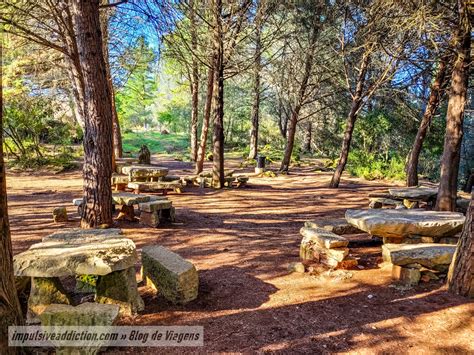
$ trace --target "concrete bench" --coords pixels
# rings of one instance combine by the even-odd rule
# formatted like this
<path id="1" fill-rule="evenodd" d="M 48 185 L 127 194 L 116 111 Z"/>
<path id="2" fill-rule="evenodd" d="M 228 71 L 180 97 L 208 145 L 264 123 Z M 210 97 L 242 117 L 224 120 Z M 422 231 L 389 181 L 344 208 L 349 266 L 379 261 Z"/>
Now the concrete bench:
<path id="1" fill-rule="evenodd" d="M 175 304 L 184 304 L 197 298 L 199 282 L 198 273 L 194 265 L 177 254 L 161 246 L 156 245 L 154 246 L 147 246 L 142 249 L 142 273 L 143 279 L 147 285 L 155 289 L 165 298 Z"/>

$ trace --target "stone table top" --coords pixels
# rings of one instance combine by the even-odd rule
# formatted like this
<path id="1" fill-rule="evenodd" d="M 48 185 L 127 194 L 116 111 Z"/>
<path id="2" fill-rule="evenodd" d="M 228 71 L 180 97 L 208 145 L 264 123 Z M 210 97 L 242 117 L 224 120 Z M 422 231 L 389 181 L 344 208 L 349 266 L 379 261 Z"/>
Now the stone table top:
<path id="1" fill-rule="evenodd" d="M 133 266 L 137 261 L 137 254 L 135 245 L 133 241 L 120 235 L 120 230 L 115 229 L 105 230 L 88 230 L 72 229 L 67 231 L 56 233 L 44 238 L 41 243 L 34 244 L 26 251 L 14 256 L 14 276 L 45 277 L 56 277 L 91 274 L 96 275 L 106 275 L 114 271 L 123 270 Z"/>
<path id="2" fill-rule="evenodd" d="M 139 177 L 144 178 L 159 178 L 167 175 L 170 169 L 155 165 L 141 165 L 135 164 L 133 165 L 126 166 L 122 168 L 122 174 L 128 174 L 131 178 L 135 178 Z"/>
<path id="3" fill-rule="evenodd" d="M 404 237 L 412 235 L 430 236 L 433 237 L 453 235 L 462 230 L 465 219 L 464 215 L 460 213 L 450 212 L 427 211 L 419 209 L 413 210 L 372 209 L 366 210 L 354 210 L 350 209 L 346 211 L 345 218 L 349 223 L 370 234 L 382 237 Z"/>
<path id="4" fill-rule="evenodd" d="M 151 201 L 151 196 L 144 195 L 140 194 L 136 194 L 128 192 L 119 192 L 117 193 L 113 193 L 112 196 L 113 204 L 120 205 L 124 205 L 131 206 L 136 204 L 143 203 Z"/>
<path id="5" fill-rule="evenodd" d="M 389 193 L 392 198 L 399 199 L 405 199 L 417 201 L 427 201 L 431 200 L 437 196 L 438 192 L 438 188 L 422 187 L 414 187 L 392 188 L 389 189 Z"/>

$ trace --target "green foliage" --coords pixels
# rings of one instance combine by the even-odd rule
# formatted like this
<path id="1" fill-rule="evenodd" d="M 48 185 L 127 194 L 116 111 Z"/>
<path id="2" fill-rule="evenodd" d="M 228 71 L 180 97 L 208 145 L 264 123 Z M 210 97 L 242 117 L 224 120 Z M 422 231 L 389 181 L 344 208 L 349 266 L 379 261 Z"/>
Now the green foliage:
<path id="1" fill-rule="evenodd" d="M 368 180 L 383 179 L 403 180 L 405 177 L 405 161 L 400 156 L 396 155 L 392 156 L 387 159 L 379 155 L 359 150 L 353 150 L 349 155 L 347 167 L 347 171 L 352 175 L 364 178 Z"/>
<path id="2" fill-rule="evenodd" d="M 156 132 L 125 132 L 123 135 L 123 150 L 133 155 L 137 155 L 141 146 L 146 144 L 152 154 L 161 153 L 174 153 L 187 154 L 188 144 L 188 136 L 184 134 L 163 134 Z"/>

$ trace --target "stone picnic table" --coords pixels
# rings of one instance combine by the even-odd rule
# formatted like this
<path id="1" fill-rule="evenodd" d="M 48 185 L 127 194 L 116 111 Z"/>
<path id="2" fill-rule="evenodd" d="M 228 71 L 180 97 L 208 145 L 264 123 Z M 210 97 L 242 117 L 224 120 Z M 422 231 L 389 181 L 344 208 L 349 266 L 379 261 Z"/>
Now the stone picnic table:
<path id="1" fill-rule="evenodd" d="M 444 237 L 453 235 L 461 231 L 465 221 L 465 217 L 462 213 L 450 212 L 427 211 L 419 209 L 414 209 L 410 210 L 404 209 L 378 209 L 360 210 L 350 209 L 346 211 L 345 217 L 347 221 L 354 226 L 372 235 L 395 240 L 402 241 L 408 237 L 419 237 L 421 241 L 423 237 L 438 239 Z"/>
<path id="2" fill-rule="evenodd" d="M 117 220 L 122 220 L 135 221 L 134 205 L 140 205 L 138 204 L 164 199 L 166 199 L 166 197 L 153 196 L 138 194 L 127 192 L 112 193 L 112 203 L 115 205 L 119 205 L 121 206 L 119 214 L 117 217 Z"/>
<path id="3" fill-rule="evenodd" d="M 154 182 L 152 181 L 160 181 L 161 178 L 167 175 L 169 171 L 168 168 L 163 167 L 155 165 L 130 165 L 122 168 L 122 174 L 128 174 L 130 183 L 131 182 L 142 180 Z"/>
<path id="4" fill-rule="evenodd" d="M 138 259 L 135 245 L 133 241 L 123 236 L 120 229 L 93 229 L 89 230 L 72 229 L 56 233 L 43 238 L 42 242 L 34 244 L 26 251 L 14 256 L 14 274 L 18 277 L 31 277 L 31 290 L 28 302 L 28 319 L 33 320 L 50 304 L 56 303 L 63 304 L 72 304 L 72 299 L 62 285 L 59 278 L 68 276 L 91 275 L 97 276 L 95 296 L 95 302 L 107 304 L 119 304 L 121 314 L 129 315 L 143 309 L 144 305 L 142 300 L 138 293 L 134 266 Z"/>

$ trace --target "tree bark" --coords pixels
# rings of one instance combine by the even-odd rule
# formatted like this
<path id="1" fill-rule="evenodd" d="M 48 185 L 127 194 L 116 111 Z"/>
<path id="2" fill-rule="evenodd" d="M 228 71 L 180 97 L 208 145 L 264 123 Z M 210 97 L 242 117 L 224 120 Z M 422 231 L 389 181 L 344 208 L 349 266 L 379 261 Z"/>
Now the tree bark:
<path id="1" fill-rule="evenodd" d="M 11 354 L 16 353 L 16 348 L 8 348 L 8 326 L 19 325 L 23 323 L 22 315 L 18 298 L 16 291 L 15 282 L 13 271 L 13 258 L 10 232 L 8 214 L 8 208 L 7 204 L 5 167 L 3 153 L 3 98 L 2 85 L 0 85 L 0 354 Z M 2 57 L 2 44 L 0 41 L 0 60 Z M 0 83 L 2 75 L 2 69 L 0 65 Z"/>
<path id="2" fill-rule="evenodd" d="M 458 242 L 457 248 L 450 266 L 448 277 L 448 288 L 450 292 L 463 296 L 474 298 L 474 270 L 473 266 L 474 254 L 474 246 L 473 242 L 474 234 L 474 225 L 473 221 L 474 209 L 474 202 L 473 204 L 474 195 L 472 195 L 463 230 Z"/>
<path id="3" fill-rule="evenodd" d="M 449 94 L 446 122 L 446 129 L 443 154 L 441 160 L 441 168 L 439 190 L 436 203 L 436 210 L 443 211 L 455 211 L 457 192 L 457 181 L 459 169 L 460 154 L 460 150 L 463 132 L 463 126 L 464 110 L 467 99 L 467 92 L 469 75 L 470 53 L 471 39 L 470 37 L 471 27 L 465 1 L 458 0 L 459 16 L 459 24 L 455 39 L 454 46 L 456 50 L 456 56 L 451 77 L 451 86 Z"/>
<path id="4" fill-rule="evenodd" d="M 407 164 L 407 178 L 406 182 L 407 186 L 418 186 L 418 166 L 419 158 L 422 148 L 422 146 L 433 117 L 438 107 L 442 93 L 444 84 L 446 77 L 447 67 L 449 56 L 444 54 L 441 58 L 436 76 L 432 84 L 429 99 L 414 142 Z"/>
<path id="5" fill-rule="evenodd" d="M 194 0 L 190 0 L 189 5 L 190 10 L 191 38 L 192 57 L 191 90 L 192 101 L 191 122 L 190 139 L 191 153 L 191 157 L 192 161 L 197 162 L 198 146 L 198 142 L 197 138 L 198 134 L 198 126 L 199 86 L 199 82 L 198 61 L 195 56 L 197 51 L 198 44 L 197 40 L 196 25 L 196 19 L 194 5 Z"/>
<path id="6" fill-rule="evenodd" d="M 112 222 L 111 185 L 112 161 L 112 110 L 111 95 L 107 80 L 100 27 L 99 12 L 99 0 L 84 1 L 72 0 L 72 10 L 79 53 L 79 59 L 84 79 L 85 111 L 84 158 L 83 174 L 84 184 L 84 201 L 82 211 L 81 228 L 92 228 L 102 225 L 110 226 Z"/>
<path id="7" fill-rule="evenodd" d="M 106 72 L 107 84 L 108 84 L 111 97 L 112 113 L 113 139 L 112 166 L 112 170 L 115 171 L 115 160 L 118 158 L 122 158 L 123 154 L 122 145 L 121 131 L 115 104 L 115 99 L 114 90 L 109 60 L 108 37 L 109 30 L 108 28 L 109 14 L 106 10 L 100 13 L 100 18 L 102 37 L 102 42 L 105 66 L 106 68 Z M 102 5 L 109 4 L 109 0 L 102 0 Z"/>
<path id="8" fill-rule="evenodd" d="M 214 124 L 213 139 L 213 168 L 212 177 L 214 188 L 224 188 L 224 131 L 223 127 L 224 105 L 224 71 L 223 58 L 224 54 L 223 47 L 222 10 L 222 0 L 215 0 L 213 5 L 214 25 L 214 62 L 215 67 L 214 72 L 213 107 L 213 120 Z"/>
<path id="9" fill-rule="evenodd" d="M 113 157 L 117 159 L 123 157 L 122 139 L 121 130 L 115 103 L 115 95 L 109 60 L 109 51 L 108 46 L 109 30 L 108 26 L 109 16 L 106 9 L 100 16 L 101 24 L 101 28 L 103 39 L 102 39 L 105 67 L 106 65 L 106 71 L 107 83 L 108 83 L 111 96 L 112 111 L 113 135 L 113 142 L 114 150 Z M 109 0 L 103 0 L 103 3 L 109 4 Z"/>
<path id="10" fill-rule="evenodd" d="M 346 165 L 354 128 L 358 113 L 363 104 L 362 95 L 366 79 L 367 72 L 370 61 L 370 52 L 366 51 L 363 56 L 361 62 L 359 75 L 357 80 L 356 89 L 352 99 L 351 109 L 350 110 L 346 122 L 346 127 L 343 139 L 339 161 L 329 186 L 333 188 L 338 188 L 342 174 Z"/>
<path id="11" fill-rule="evenodd" d="M 262 51 L 261 36 L 262 25 L 261 16 L 261 2 L 259 2 L 259 8 L 257 11 L 255 34 L 255 42 L 254 65 L 254 77 L 253 98 L 253 102 L 251 114 L 250 148 L 248 159 L 255 159 L 257 155 L 258 147 L 259 121 L 260 109 L 260 104 L 261 84 L 260 86 L 262 65 L 261 60 L 261 49 Z"/>
<path id="12" fill-rule="evenodd" d="M 207 93 L 205 106 L 205 110 L 204 114 L 199 147 L 197 156 L 196 167 L 196 174 L 202 173 L 204 164 L 207 141 L 209 125 L 211 112 L 213 93 L 214 85 L 214 65 L 212 62 L 208 72 L 207 89 Z"/>
<path id="13" fill-rule="evenodd" d="M 308 121 L 306 125 L 306 129 L 303 142 L 302 151 L 305 153 L 311 153 L 312 129 L 312 122 L 310 121 Z"/>

